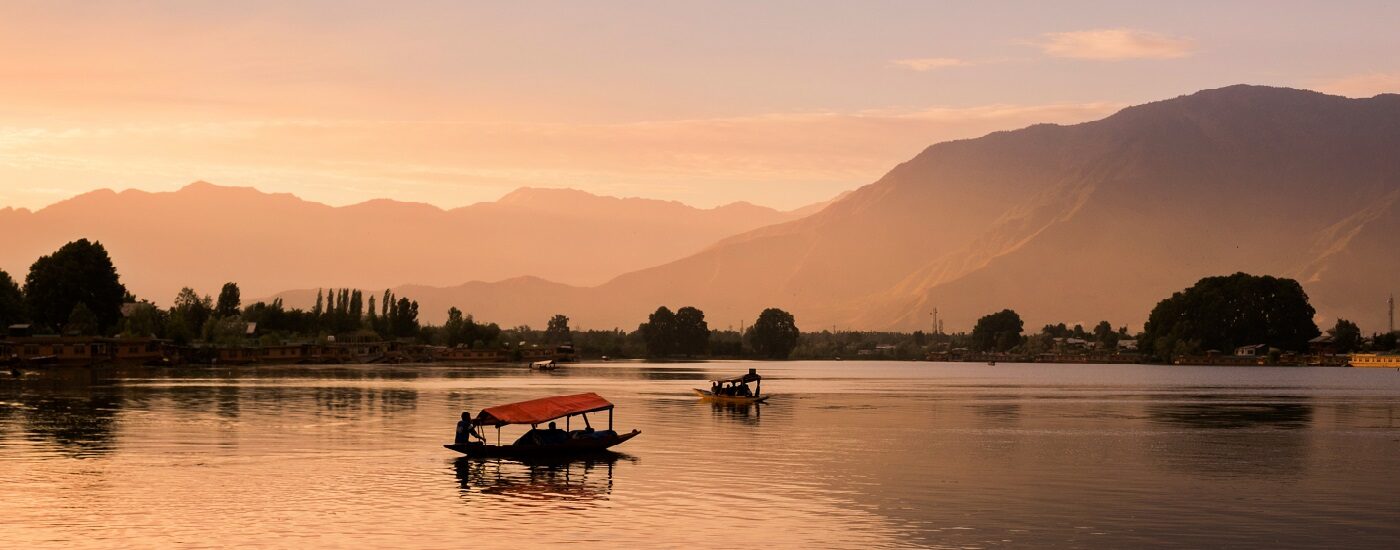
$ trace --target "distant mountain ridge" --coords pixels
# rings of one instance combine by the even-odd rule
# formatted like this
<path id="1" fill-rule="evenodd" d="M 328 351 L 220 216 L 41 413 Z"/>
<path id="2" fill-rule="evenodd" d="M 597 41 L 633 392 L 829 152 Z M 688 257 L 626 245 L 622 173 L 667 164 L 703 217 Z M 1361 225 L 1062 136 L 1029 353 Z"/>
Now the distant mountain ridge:
<path id="1" fill-rule="evenodd" d="M 35 211 L 0 208 L 0 266 L 21 280 L 34 260 L 73 239 L 84 237 L 105 243 L 129 288 L 140 297 L 166 304 L 183 285 L 214 294 L 225 281 L 239 282 L 245 297 L 263 296 L 288 288 L 315 286 L 383 288 L 410 283 L 445 285 L 473 279 L 496 280 L 533 274 L 573 284 L 597 284 L 619 274 L 683 257 L 729 235 L 802 216 L 741 202 L 703 210 L 672 201 L 606 197 L 569 189 L 520 188 L 499 200 L 447 210 L 428 204 L 379 199 L 338 207 L 307 201 L 286 193 L 266 193 L 250 187 L 227 187 L 199 181 L 172 192 L 95 190 Z"/>
<path id="2" fill-rule="evenodd" d="M 1099 121 L 1067 126 L 1045 124 L 932 146 L 882 177 L 808 216 L 734 235 L 683 259 L 628 273 L 596 287 L 584 288 L 524 280 L 413 289 L 428 312 L 452 305 L 502 323 L 541 322 L 550 313 L 563 311 L 585 326 L 634 328 L 656 305 L 693 305 L 705 310 L 713 328 L 752 320 L 764 306 L 792 310 L 802 328 L 927 329 L 935 307 L 949 329 L 966 330 L 981 315 L 1009 307 L 1021 312 L 1029 330 L 1049 322 L 1092 323 L 1105 318 L 1117 325 L 1140 326 L 1154 303 L 1204 277 L 1241 271 L 1298 278 L 1310 294 L 1324 326 L 1337 317 L 1352 319 L 1368 331 L 1385 330 L 1385 299 L 1400 283 L 1400 95 L 1352 99 L 1303 90 L 1240 85 L 1130 107 Z"/>

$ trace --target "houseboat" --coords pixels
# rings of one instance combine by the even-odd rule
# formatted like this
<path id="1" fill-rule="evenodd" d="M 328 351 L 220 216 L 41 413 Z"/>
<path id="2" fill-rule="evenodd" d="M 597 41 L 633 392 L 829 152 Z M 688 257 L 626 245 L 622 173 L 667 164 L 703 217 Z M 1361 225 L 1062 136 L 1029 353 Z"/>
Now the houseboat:
<path id="1" fill-rule="evenodd" d="M 1400 368 L 1400 354 L 1388 354 L 1363 353 L 1359 354 L 1351 354 L 1348 361 L 1348 366 L 1366 368 Z"/>

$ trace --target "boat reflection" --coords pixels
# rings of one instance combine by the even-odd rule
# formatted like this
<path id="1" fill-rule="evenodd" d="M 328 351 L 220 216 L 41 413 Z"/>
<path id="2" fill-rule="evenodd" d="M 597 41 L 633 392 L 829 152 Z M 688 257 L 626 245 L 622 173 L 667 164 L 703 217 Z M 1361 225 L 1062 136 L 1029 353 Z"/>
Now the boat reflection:
<path id="1" fill-rule="evenodd" d="M 464 500 L 476 495 L 486 495 L 542 501 L 591 501 L 606 500 L 612 492 L 614 471 L 618 462 L 634 462 L 635 458 L 621 453 L 606 452 L 566 461 L 523 461 L 497 458 L 483 459 L 460 457 L 452 463 Z"/>
<path id="2" fill-rule="evenodd" d="M 739 403 L 711 402 L 713 417 L 739 421 L 750 424 L 757 424 L 761 416 L 761 410 L 763 406 L 761 403 Z"/>

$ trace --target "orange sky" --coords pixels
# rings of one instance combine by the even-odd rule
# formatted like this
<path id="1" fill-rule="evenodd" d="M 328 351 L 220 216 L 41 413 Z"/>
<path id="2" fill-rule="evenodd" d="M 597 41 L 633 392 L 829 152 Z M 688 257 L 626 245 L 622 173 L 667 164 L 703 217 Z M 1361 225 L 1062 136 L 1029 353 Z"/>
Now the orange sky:
<path id="1" fill-rule="evenodd" d="M 790 209 L 869 182 L 931 143 L 1041 122 L 1069 123 L 1097 118 L 1125 105 L 1237 82 L 1290 85 L 1353 95 L 1400 89 L 1400 42 L 1392 28 L 1400 9 L 1388 4 L 1331 6 L 1279 4 L 1264 18 L 1251 7 L 1191 5 L 1163 9 L 1099 4 L 932 6 L 921 3 L 716 3 L 705 6 L 600 3 L 146 2 L 127 5 L 70 2 L 0 3 L 0 184 L 0 205 L 36 208 L 97 187 L 170 190 L 197 179 L 285 192 L 336 205 L 383 197 L 453 206 L 496 198 L 518 186 L 573 187 L 597 193 L 675 199 L 703 207 L 739 200 Z"/>

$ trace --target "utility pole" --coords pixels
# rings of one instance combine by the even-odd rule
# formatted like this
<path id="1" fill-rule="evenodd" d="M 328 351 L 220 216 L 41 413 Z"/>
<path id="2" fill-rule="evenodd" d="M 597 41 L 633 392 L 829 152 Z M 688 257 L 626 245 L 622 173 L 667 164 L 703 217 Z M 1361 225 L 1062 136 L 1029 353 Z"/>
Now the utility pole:
<path id="1" fill-rule="evenodd" d="M 1388 315 L 1389 319 L 1388 326 L 1389 332 L 1395 332 L 1395 304 L 1394 295 L 1391 293 L 1388 303 Z"/>

